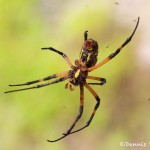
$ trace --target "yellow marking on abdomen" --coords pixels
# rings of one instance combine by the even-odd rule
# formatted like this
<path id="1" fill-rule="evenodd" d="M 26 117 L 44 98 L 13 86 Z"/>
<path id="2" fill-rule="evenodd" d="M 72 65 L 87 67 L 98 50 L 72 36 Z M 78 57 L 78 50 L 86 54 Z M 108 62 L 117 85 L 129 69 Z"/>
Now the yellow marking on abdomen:
<path id="1" fill-rule="evenodd" d="M 79 76 L 80 72 L 80 70 L 78 70 L 75 74 L 75 78 L 77 78 Z"/>

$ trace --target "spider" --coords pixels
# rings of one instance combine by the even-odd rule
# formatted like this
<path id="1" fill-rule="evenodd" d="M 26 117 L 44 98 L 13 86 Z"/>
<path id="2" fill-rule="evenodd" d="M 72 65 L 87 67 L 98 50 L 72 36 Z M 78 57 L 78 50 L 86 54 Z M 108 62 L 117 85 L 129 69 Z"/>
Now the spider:
<path id="1" fill-rule="evenodd" d="M 75 87 L 79 86 L 80 88 L 80 102 L 79 113 L 70 127 L 61 137 L 55 140 L 46 140 L 49 142 L 55 142 L 60 140 L 71 134 L 78 132 L 84 129 L 90 125 L 100 104 L 100 98 L 90 85 L 103 85 L 106 83 L 106 79 L 101 77 L 89 76 L 88 73 L 96 69 L 97 69 L 109 61 L 117 55 L 122 49 L 125 46 L 130 42 L 138 26 L 140 17 L 139 19 L 139 16 L 135 27 L 132 33 L 125 41 L 115 52 L 111 54 L 102 61 L 100 63 L 96 64 L 97 63 L 98 51 L 98 43 L 94 40 L 90 38 L 88 40 L 88 31 L 84 31 L 84 42 L 82 48 L 81 47 L 80 58 L 76 60 L 75 61 L 75 65 L 73 65 L 67 56 L 67 55 L 62 52 L 51 47 L 40 48 L 43 50 L 49 50 L 57 53 L 63 57 L 66 61 L 70 68 L 70 70 L 68 71 L 56 74 L 53 74 L 44 78 L 38 80 L 30 81 L 22 84 L 18 84 L 8 85 L 11 86 L 21 86 L 34 84 L 40 82 L 46 81 L 55 78 L 59 78 L 51 82 L 46 82 L 42 84 L 38 84 L 34 86 L 4 92 L 8 93 L 20 91 L 32 89 L 36 89 L 41 88 L 46 86 L 64 81 L 68 79 L 68 81 L 66 85 L 65 86 L 66 90 L 68 88 L 72 91 Z M 96 100 L 96 104 L 92 113 L 89 119 L 86 124 L 82 127 L 74 131 L 73 130 L 74 127 L 81 117 L 83 112 L 84 104 L 84 87 L 94 96 Z M 97 82 L 87 83 L 87 79 L 98 81 L 100 82 Z"/>

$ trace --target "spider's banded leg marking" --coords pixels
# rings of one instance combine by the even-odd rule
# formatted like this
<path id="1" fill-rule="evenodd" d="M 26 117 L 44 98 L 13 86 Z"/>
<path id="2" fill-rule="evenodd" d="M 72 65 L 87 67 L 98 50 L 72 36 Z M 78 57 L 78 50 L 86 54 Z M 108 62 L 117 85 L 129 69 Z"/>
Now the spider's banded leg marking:
<path id="1" fill-rule="evenodd" d="M 46 81 L 52 79 L 52 78 L 56 78 L 64 76 L 67 76 L 68 75 L 68 71 L 60 73 L 57 74 L 54 74 L 44 78 L 32 81 L 27 82 L 22 84 L 12 84 L 8 86 L 21 86 L 34 84 L 40 82 Z"/>
<path id="2" fill-rule="evenodd" d="M 43 50 L 47 50 L 47 49 L 55 52 L 61 55 L 67 62 L 70 67 L 70 68 L 74 68 L 74 67 L 71 62 L 67 56 L 67 55 L 60 51 L 55 49 L 52 47 L 48 47 L 44 48 L 40 48 Z"/>
<path id="3" fill-rule="evenodd" d="M 122 49 L 122 48 L 128 44 L 131 40 L 138 26 L 139 22 L 139 18 L 140 19 L 138 16 L 138 20 L 136 25 L 132 33 L 126 40 L 115 52 L 111 54 L 101 62 L 94 66 L 90 68 L 88 68 L 88 71 L 92 71 L 100 67 L 116 56 Z"/>
<path id="4" fill-rule="evenodd" d="M 95 98 L 97 102 L 92 113 L 92 114 L 86 124 L 86 125 L 79 129 L 72 132 L 69 133 L 72 134 L 76 132 L 78 132 L 89 126 L 93 118 L 94 117 L 98 107 L 99 107 L 100 103 L 100 99 L 96 92 L 86 83 L 84 85 L 92 94 Z"/>
<path id="5" fill-rule="evenodd" d="M 70 133 L 78 121 L 81 117 L 83 112 L 84 102 L 84 88 L 82 83 L 80 86 L 80 102 L 79 113 L 76 118 L 72 125 L 71 126 L 67 131 L 66 133 L 63 133 L 63 135 L 67 135 L 70 134 Z"/>
<path id="6" fill-rule="evenodd" d="M 92 76 L 87 76 L 87 79 L 97 80 L 98 81 L 102 81 L 99 83 L 89 83 L 87 84 L 96 85 L 102 85 L 106 83 L 106 79 L 104 78 Z"/>
<path id="7" fill-rule="evenodd" d="M 27 88 L 18 89 L 9 91 L 4 92 L 7 93 L 8 93 L 20 91 L 32 89 L 35 89 L 47 86 L 53 84 L 64 81 L 65 80 L 69 78 L 70 77 L 64 77 L 60 78 L 51 82 L 48 82 L 43 84 L 39 84 L 35 86 Z"/>

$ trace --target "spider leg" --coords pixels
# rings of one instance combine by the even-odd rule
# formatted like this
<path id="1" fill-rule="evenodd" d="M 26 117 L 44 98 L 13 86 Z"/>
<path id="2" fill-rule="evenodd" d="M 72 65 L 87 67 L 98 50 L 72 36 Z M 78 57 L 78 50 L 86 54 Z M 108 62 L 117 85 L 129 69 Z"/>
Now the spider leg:
<path id="1" fill-rule="evenodd" d="M 65 80 L 70 77 L 62 77 L 60 78 L 55 80 L 51 82 L 48 82 L 43 84 L 39 84 L 32 87 L 19 89 L 8 91 L 4 92 L 6 93 L 9 93 L 14 92 L 26 90 L 39 88 L 47 86 L 53 84 L 64 81 Z"/>
<path id="2" fill-rule="evenodd" d="M 40 82 L 46 81 L 52 79 L 52 78 L 56 78 L 64 76 L 67 76 L 68 75 L 68 71 L 67 71 L 65 72 L 64 72 L 56 74 L 51 75 L 41 79 L 31 81 L 21 84 L 15 84 L 11 85 L 13 84 L 9 85 L 10 86 L 21 86 L 34 84 Z"/>
<path id="3" fill-rule="evenodd" d="M 61 137 L 55 140 L 46 140 L 49 142 L 55 142 L 60 140 L 64 138 L 69 135 L 68 133 L 68 135 L 64 135 Z"/>
<path id="4" fill-rule="evenodd" d="M 74 67 L 71 62 L 67 56 L 67 55 L 60 51 L 55 49 L 52 47 L 47 47 L 45 48 L 40 48 L 43 50 L 50 50 L 55 52 L 61 55 L 67 62 L 70 67 L 70 68 L 74 68 Z"/>
<path id="5" fill-rule="evenodd" d="M 69 135 L 76 124 L 81 117 L 83 112 L 84 102 L 84 88 L 82 84 L 80 86 L 80 104 L 79 113 L 75 120 L 71 126 L 67 131 L 66 133 L 63 133 L 63 136 L 55 140 L 46 140 L 49 142 L 55 142 L 60 140 L 64 138 Z"/>
<path id="6" fill-rule="evenodd" d="M 92 94 L 95 98 L 97 102 L 92 113 L 92 114 L 86 124 L 86 125 L 79 129 L 69 133 L 72 134 L 76 132 L 80 132 L 79 131 L 84 129 L 85 128 L 89 126 L 93 118 L 94 117 L 98 107 L 99 107 L 100 103 L 100 99 L 96 92 L 86 83 L 84 85 Z"/>
<path id="7" fill-rule="evenodd" d="M 71 126 L 67 131 L 66 133 L 63 133 L 63 135 L 67 135 L 70 134 L 71 131 L 74 127 L 78 121 L 81 117 L 83 112 L 84 102 L 84 88 L 82 84 L 80 86 L 80 102 L 79 113 L 76 118 L 72 125 Z"/>
<path id="8" fill-rule="evenodd" d="M 106 83 L 106 79 L 104 78 L 91 76 L 87 76 L 87 79 L 89 79 L 101 81 L 100 83 L 89 83 L 87 84 L 96 85 L 102 85 Z"/>
<path id="9" fill-rule="evenodd" d="M 86 41 L 88 37 L 88 36 L 87 32 L 89 31 L 85 31 L 84 34 L 84 41 Z"/>
<path id="10" fill-rule="evenodd" d="M 88 33 L 87 35 L 88 31 L 85 31 L 84 34 L 84 40 L 85 42 L 88 38 Z M 83 47 L 82 47 L 80 52 L 79 57 L 81 56 L 82 50 Z"/>
<path id="11" fill-rule="evenodd" d="M 76 86 L 71 84 L 70 81 L 70 79 L 67 84 L 66 82 L 65 89 L 68 89 L 69 86 L 70 91 L 75 91 L 73 90 L 77 87 Z"/>
<path id="12" fill-rule="evenodd" d="M 136 25 L 132 33 L 126 40 L 115 52 L 111 54 L 101 62 L 94 66 L 90 68 L 88 68 L 88 71 L 92 71 L 100 67 L 116 56 L 123 48 L 125 46 L 130 42 L 138 26 L 139 22 L 139 18 L 140 19 L 138 16 L 138 20 Z"/>

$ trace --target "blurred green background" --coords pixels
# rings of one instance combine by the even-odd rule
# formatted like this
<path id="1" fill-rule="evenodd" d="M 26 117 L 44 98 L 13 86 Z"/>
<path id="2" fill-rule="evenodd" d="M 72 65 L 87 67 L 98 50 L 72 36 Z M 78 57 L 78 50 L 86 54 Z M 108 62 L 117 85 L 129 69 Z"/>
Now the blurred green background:
<path id="1" fill-rule="evenodd" d="M 105 0 L 105 2 L 101 0 L 75 0 L 77 1 L 69 0 L 24 0 L 20 1 L 14 0 L 8 1 L 4 0 L 0 0 L 0 84 L 1 93 L 0 96 L 0 149 L 3 150 L 63 150 L 97 150 L 101 149 L 105 150 L 150 149 L 149 141 L 150 143 L 150 122 L 149 118 L 150 114 L 150 47 L 149 41 L 150 29 L 149 30 L 150 23 L 150 2 L 147 0 L 143 1 L 135 0 L 120 0 L 116 1 L 110 0 Z M 103 86 L 92 86 L 101 98 L 101 104 L 94 119 L 89 128 L 76 134 L 69 136 L 61 141 L 54 143 L 47 143 L 47 139 L 55 139 L 62 135 L 70 126 L 78 113 L 79 101 L 79 87 L 73 93 L 64 88 L 65 82 L 34 90 L 5 94 L 2 92 L 14 89 L 16 87 L 9 87 L 8 84 L 15 84 L 42 78 L 54 73 L 58 73 L 68 70 L 69 68 L 61 56 L 49 51 L 40 51 L 41 47 L 51 46 L 62 51 L 68 55 L 72 62 L 79 57 L 80 50 L 83 43 L 83 34 L 85 30 L 89 30 L 89 36 L 99 42 L 99 52 L 98 61 L 100 61 L 122 44 L 133 31 L 138 16 L 142 17 L 139 26 L 130 44 L 126 46 L 120 54 L 114 59 L 104 66 L 89 74 L 94 76 L 105 77 L 108 83 Z M 93 96 L 85 89 L 85 107 L 83 116 L 76 128 L 83 126 L 86 122 L 91 113 L 95 103 Z M 133 147 L 121 146 L 121 142 L 127 142 L 136 143 L 147 142 L 147 147 Z"/>

